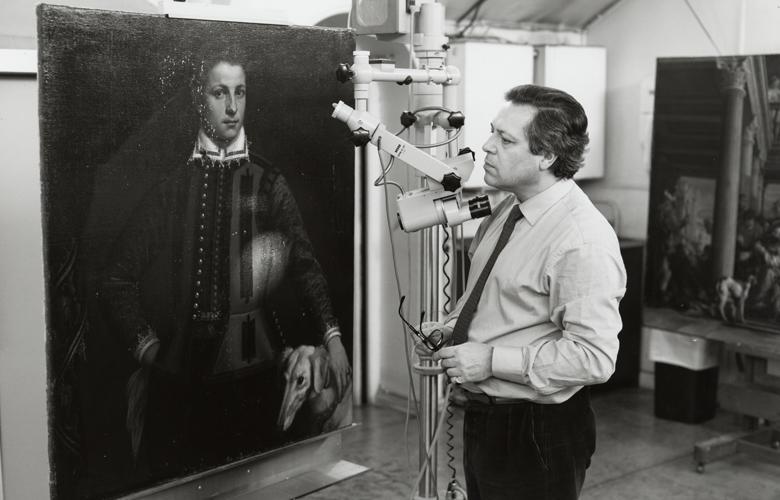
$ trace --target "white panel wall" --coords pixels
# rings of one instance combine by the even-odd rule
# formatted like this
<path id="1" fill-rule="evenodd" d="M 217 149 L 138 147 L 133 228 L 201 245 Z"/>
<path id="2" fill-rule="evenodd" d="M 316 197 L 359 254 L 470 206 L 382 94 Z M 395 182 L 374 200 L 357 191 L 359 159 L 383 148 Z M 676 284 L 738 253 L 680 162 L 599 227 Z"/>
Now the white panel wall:
<path id="1" fill-rule="evenodd" d="M 0 452 L 2 456 L 2 484 L 5 498 L 12 500 L 48 498 L 49 479 L 46 404 L 46 373 L 41 204 L 39 165 L 37 86 L 35 77 L 0 75 L 0 150 L 4 151 L 4 182 L 0 183 L 0 275 Z"/>
<path id="2" fill-rule="evenodd" d="M 484 187 L 484 165 L 485 153 L 480 149 L 490 134 L 490 124 L 499 110 L 505 103 L 504 94 L 512 87 L 533 82 L 534 48 L 529 45 L 504 44 L 481 42 L 461 42 L 452 44 L 447 63 L 459 67 L 462 75 L 462 82 L 458 87 L 458 96 L 462 111 L 466 117 L 463 134 L 460 140 L 460 145 L 469 147 L 476 152 L 475 170 L 464 186 L 470 188 Z"/>
<path id="3" fill-rule="evenodd" d="M 539 46 L 537 55 L 534 78 L 534 83 L 563 90 L 572 95 L 583 107 L 588 118 L 588 128 L 590 141 L 585 156 L 584 167 L 575 175 L 577 180 L 600 178 L 604 173 L 606 74 L 607 53 L 605 48 L 588 46 Z"/>
<path id="4" fill-rule="evenodd" d="M 739 54 L 780 53 L 780 9 L 775 2 L 764 0 L 689 0 L 717 47 L 713 45 L 685 2 L 681 0 L 622 0 L 619 4 L 591 26 L 587 33 L 587 44 L 605 47 L 608 54 L 606 116 L 606 165 L 604 179 L 585 184 L 584 188 L 593 199 L 612 200 L 621 208 L 619 236 L 645 239 L 647 231 L 648 199 L 652 121 L 652 90 L 654 86 L 656 59 L 662 57 L 717 56 L 719 49 L 722 54 Z"/>

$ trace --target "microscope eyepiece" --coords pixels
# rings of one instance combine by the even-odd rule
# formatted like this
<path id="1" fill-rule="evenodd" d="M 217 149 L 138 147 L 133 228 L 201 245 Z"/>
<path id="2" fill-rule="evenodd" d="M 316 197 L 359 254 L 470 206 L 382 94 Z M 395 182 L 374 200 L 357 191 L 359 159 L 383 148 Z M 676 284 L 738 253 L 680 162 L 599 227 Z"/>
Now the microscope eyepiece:
<path id="1" fill-rule="evenodd" d="M 476 196 L 468 201 L 469 210 L 473 219 L 481 218 L 489 215 L 492 213 L 490 203 L 487 195 L 480 196 Z"/>

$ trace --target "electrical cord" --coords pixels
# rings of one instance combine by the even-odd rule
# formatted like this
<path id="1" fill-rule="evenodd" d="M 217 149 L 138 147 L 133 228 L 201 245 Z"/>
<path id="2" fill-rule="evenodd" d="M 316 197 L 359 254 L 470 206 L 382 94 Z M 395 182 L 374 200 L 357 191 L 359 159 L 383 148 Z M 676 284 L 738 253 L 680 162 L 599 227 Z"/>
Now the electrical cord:
<path id="1" fill-rule="evenodd" d="M 456 479 L 457 471 L 454 465 L 456 458 L 454 453 L 455 447 L 453 443 L 455 436 L 453 431 L 454 427 L 453 419 L 454 413 L 448 397 L 445 401 L 447 415 L 446 420 L 447 428 L 445 432 L 447 437 L 446 442 L 447 467 L 450 469 L 452 481 Z M 445 300 L 443 306 L 443 311 L 445 315 L 449 313 L 449 309 L 451 300 L 449 289 L 451 282 L 447 267 L 450 261 L 450 254 L 448 244 L 450 240 L 449 230 L 444 227 L 444 238 L 442 242 L 442 249 L 445 259 L 442 265 L 442 274 L 445 280 L 442 290 Z"/>
<path id="2" fill-rule="evenodd" d="M 473 13 L 469 22 L 456 36 L 456 38 L 463 38 L 465 34 L 474 24 L 478 16 L 482 6 L 487 0 L 478 0 L 457 20 L 456 25 L 460 23 L 470 12 L 474 12 Z"/>
<path id="3" fill-rule="evenodd" d="M 439 142 L 426 145 L 420 145 L 414 144 L 415 147 L 422 149 L 430 149 L 446 145 L 458 139 L 461 134 L 463 129 L 462 128 L 457 131 L 455 135 Z"/>
<path id="4" fill-rule="evenodd" d="M 390 210 L 387 186 L 397 184 L 386 180 L 386 175 L 390 168 L 385 168 L 381 155 L 381 137 L 377 145 L 377 151 L 382 172 L 379 179 L 383 181 L 378 185 L 383 187 L 385 206 L 386 211 L 385 215 L 391 246 L 391 253 L 397 291 L 399 298 L 399 314 L 404 324 L 404 332 L 408 327 L 415 335 L 423 335 L 421 329 L 417 331 L 405 319 L 402 314 L 403 301 L 405 297 L 401 294 L 400 283 L 400 276 L 398 270 L 395 246 L 392 236 L 392 227 L 389 216 Z M 451 418 L 454 415 L 448 404 L 452 384 L 448 384 L 445 399 L 447 411 L 442 413 L 436 426 L 435 432 L 426 454 L 426 458 L 418 476 L 414 482 L 412 497 L 423 475 L 428 468 L 432 451 L 438 442 L 441 429 L 447 416 L 448 428 L 447 433 L 448 437 L 447 446 L 448 465 L 452 472 L 452 478 L 455 479 L 456 471 L 452 465 L 455 459 L 454 450 Z M 411 352 L 415 349 L 413 344 L 410 349 L 407 336 L 404 335 L 405 352 L 410 391 L 418 417 L 421 416 L 421 410 L 414 387 L 411 368 Z M 450 260 L 449 253 L 445 251 L 445 260 L 443 270 L 446 282 L 444 293 L 446 299 L 444 307 L 446 313 L 452 298 L 447 290 L 451 279 L 445 269 Z M 407 398 L 407 409 L 404 430 L 404 436 L 408 435 L 410 400 Z M 442 346 L 445 337 L 441 336 L 434 346 L 434 351 Z M 450 239 L 449 231 L 445 230 L 445 238 L 442 244 L 444 248 Z M 410 462 L 407 444 L 407 461 Z M 425 342 L 428 338 L 423 336 L 421 341 Z"/>
<path id="5" fill-rule="evenodd" d="M 382 187 L 386 185 L 391 185 L 399 189 L 400 193 L 404 195 L 404 190 L 401 185 L 393 181 L 387 181 L 386 177 L 394 165 L 395 157 L 391 156 L 389 161 L 386 167 L 381 155 L 381 136 L 377 141 L 377 146 L 378 156 L 381 168 L 381 173 L 373 183 L 374 187 Z M 449 144 L 457 140 L 462 133 L 463 129 L 461 127 L 454 135 L 440 142 L 426 145 L 422 145 L 412 144 L 419 149 L 431 149 Z M 437 106 L 428 106 L 414 111 L 413 114 L 428 110 L 440 110 L 450 112 L 452 110 Z M 405 127 L 394 135 L 399 136 L 410 127 Z"/>
<path id="6" fill-rule="evenodd" d="M 411 415 L 411 405 L 412 399 L 408 397 L 406 399 L 406 408 L 404 422 L 404 448 L 406 456 L 407 468 L 408 472 L 413 469 L 408 440 L 410 419 Z M 412 345 L 405 353 L 407 361 L 408 360 L 412 359 L 416 345 Z M 410 377 L 410 385 L 412 379 Z"/>
<path id="7" fill-rule="evenodd" d="M 443 345 L 444 339 L 443 334 L 435 343 L 423 335 L 421 329 L 421 324 L 425 313 L 423 311 L 420 321 L 420 326 L 417 331 L 404 317 L 402 313 L 403 304 L 405 297 L 401 294 L 400 279 L 397 263 L 395 246 L 392 234 L 392 226 L 390 220 L 389 198 L 387 188 L 388 184 L 398 187 L 403 194 L 403 188 L 395 182 L 387 181 L 386 176 L 392 166 L 392 157 L 390 164 L 385 168 L 381 154 L 381 136 L 377 142 L 377 152 L 382 172 L 375 182 L 374 186 L 383 187 L 385 206 L 385 215 L 391 247 L 391 254 L 397 293 L 399 298 L 399 316 L 402 320 L 405 333 L 407 328 L 417 336 L 432 350 L 437 350 Z M 419 417 L 422 413 L 414 386 L 410 352 L 416 346 L 409 346 L 407 335 L 404 335 L 404 342 L 409 388 L 416 413 Z M 407 398 L 407 408 L 404 435 L 408 435 L 409 412 L 410 402 Z M 405 442 L 407 460 L 410 465 L 408 446 Z M 400 135 L 406 128 L 395 134 Z"/>
<path id="8" fill-rule="evenodd" d="M 398 183 L 387 180 L 387 175 L 392 168 L 395 159 L 393 156 L 386 167 L 381 154 L 381 137 L 377 143 L 377 153 L 381 169 L 381 173 L 373 184 L 377 187 L 383 187 L 385 207 L 385 215 L 391 247 L 391 254 L 397 293 L 399 298 L 399 314 L 404 324 L 404 332 L 408 328 L 424 342 L 431 350 L 436 350 L 442 346 L 444 339 L 442 335 L 434 345 L 429 344 L 430 339 L 423 335 L 421 325 L 418 332 L 404 318 L 402 312 L 404 298 L 401 292 L 395 245 L 392 235 L 392 228 L 390 217 L 389 197 L 387 185 L 394 186 L 404 193 L 403 187 Z M 453 465 L 455 459 L 453 442 L 454 438 L 452 418 L 454 414 L 449 404 L 449 400 L 452 385 L 448 384 L 445 397 L 446 411 L 442 412 L 437 423 L 433 437 L 426 451 L 426 458 L 417 478 L 413 483 L 412 498 L 421 479 L 428 469 L 433 451 L 438 444 L 440 433 L 446 417 L 447 425 L 447 448 L 448 466 L 452 472 L 452 479 L 450 486 L 457 485 L 456 476 L 456 470 Z M 408 338 L 404 334 L 404 347 L 410 391 L 413 399 L 407 399 L 407 407 L 404 431 L 404 435 L 408 436 L 408 429 L 410 413 L 410 405 L 413 403 L 419 418 L 422 414 L 414 386 L 411 365 L 411 354 L 415 347 L 409 345 Z M 445 297 L 444 310 L 446 314 L 452 299 L 448 290 L 451 280 L 446 267 L 450 261 L 450 256 L 446 249 L 451 236 L 445 228 L 445 235 L 442 247 L 445 253 L 445 259 L 442 269 L 445 280 L 443 293 Z M 462 132 L 462 127 L 456 134 L 439 143 L 428 145 L 414 145 L 420 148 L 433 148 L 449 144 L 457 140 Z M 433 109 L 451 112 L 447 108 L 428 106 L 414 111 L 415 114 Z M 405 443 L 408 464 L 410 464 L 408 442 Z M 394 135 L 399 135 L 409 128 L 406 127 Z M 410 63 L 413 56 L 410 51 Z M 420 324 L 425 313 L 423 311 Z"/>
<path id="9" fill-rule="evenodd" d="M 394 157 L 391 156 L 391 158 L 387 166 L 384 165 L 381 155 L 381 151 L 378 151 L 378 155 L 381 169 L 382 167 L 382 172 L 378 178 L 374 181 L 373 185 L 376 187 L 383 187 L 389 185 L 391 185 L 399 189 L 400 193 L 404 194 L 403 187 L 399 184 L 393 181 L 387 181 L 386 178 L 387 173 L 390 171 L 394 163 Z M 381 143 L 381 139 L 382 138 L 378 139 L 378 143 Z"/>
<path id="10" fill-rule="evenodd" d="M 433 437 L 426 451 L 426 458 L 414 483 L 415 487 L 418 485 L 423 476 L 428 469 L 430 463 L 430 459 L 434 450 L 437 445 L 439 437 L 439 434 L 443 425 L 446 414 L 446 412 L 441 412 Z M 445 394 L 445 402 L 449 401 L 452 388 L 451 382 L 447 387 Z M 415 489 L 410 496 L 410 500 L 413 500 Z"/>
<path id="11" fill-rule="evenodd" d="M 392 232 L 392 226 L 390 216 L 389 198 L 386 179 L 382 185 L 384 196 L 386 225 L 391 248 L 391 257 L 398 299 L 400 304 L 402 295 L 401 291 L 400 280 L 396 256 L 396 250 Z M 404 325 L 402 323 L 404 343 L 404 348 L 409 385 L 409 391 L 412 397 L 411 401 L 414 405 L 417 416 L 421 414 L 421 410 L 414 386 L 411 362 L 410 348 Z M 404 437 L 408 435 L 408 425 L 410 400 L 407 398 L 407 407 L 405 429 Z M 407 460 L 411 469 L 411 462 L 409 459 L 408 444 L 404 443 L 407 449 Z M 380 165 L 382 165 L 381 153 L 378 147 L 377 152 L 379 156 Z M 384 178 L 389 168 L 385 171 L 384 167 L 382 177 Z M 378 142 L 381 144 L 381 137 Z"/>
<path id="12" fill-rule="evenodd" d="M 459 16 L 456 21 L 456 25 L 461 23 L 468 15 L 472 13 L 473 10 L 481 5 L 486 0 L 477 0 L 477 1 L 473 3 L 470 7 Z"/>
<path id="13" fill-rule="evenodd" d="M 455 436 L 453 431 L 454 427 L 453 421 L 455 414 L 450 403 L 450 397 L 453 385 L 448 383 L 444 400 L 445 407 L 439 418 L 431 441 L 427 449 L 424 463 L 415 481 L 410 499 L 414 497 L 417 486 L 430 465 L 431 457 L 439 441 L 440 432 L 446 421 L 446 446 L 447 466 L 451 472 L 451 479 L 447 488 L 453 498 L 465 498 L 465 494 L 457 481 L 457 470 L 453 465 L 456 459 L 454 451 L 455 447 L 453 443 Z M 445 257 L 441 270 L 445 280 L 442 290 L 445 300 L 443 306 L 444 313 L 448 314 L 451 298 L 448 290 L 451 280 L 447 267 L 450 261 L 449 250 L 450 233 L 445 227 L 442 247 Z M 442 337 L 437 348 L 441 345 Z"/>
<path id="14" fill-rule="evenodd" d="M 445 315 L 449 313 L 449 308 L 451 301 L 451 296 L 449 292 L 451 281 L 447 267 L 451 259 L 448 245 L 450 238 L 450 233 L 447 227 L 443 228 L 444 236 L 442 243 L 442 250 L 445 259 L 442 265 L 442 271 L 445 281 L 444 285 L 442 287 L 442 292 L 445 298 L 442 308 Z"/>
<path id="15" fill-rule="evenodd" d="M 387 181 L 386 176 L 392 168 L 394 164 L 395 157 L 391 157 L 388 165 L 385 167 L 381 154 L 381 137 L 378 137 L 377 142 L 377 152 L 382 172 L 373 184 L 376 187 L 382 187 L 387 185 L 391 185 L 399 189 L 401 194 L 404 194 L 403 186 L 393 181 Z M 394 135 L 398 136 L 409 128 L 405 126 L 402 130 Z M 400 296 L 400 289 L 399 294 Z"/>
<path id="16" fill-rule="evenodd" d="M 445 400 L 446 410 L 446 423 L 447 427 L 445 433 L 447 437 L 446 442 L 446 446 L 447 466 L 451 472 L 451 479 L 455 480 L 457 475 L 457 471 L 454 465 L 456 459 L 454 441 L 455 437 L 454 432 L 454 425 L 453 421 L 455 414 L 452 408 L 452 405 L 449 400 Z"/>
<path id="17" fill-rule="evenodd" d="M 430 149 L 446 145 L 458 139 L 463 132 L 463 128 L 459 127 L 455 135 L 437 143 L 429 144 L 412 144 L 416 147 L 422 149 Z M 412 114 L 416 115 L 425 111 L 441 111 L 449 113 L 453 113 L 454 111 L 448 108 L 441 106 L 425 106 L 412 111 Z M 407 129 L 409 127 L 405 127 L 402 131 Z"/>

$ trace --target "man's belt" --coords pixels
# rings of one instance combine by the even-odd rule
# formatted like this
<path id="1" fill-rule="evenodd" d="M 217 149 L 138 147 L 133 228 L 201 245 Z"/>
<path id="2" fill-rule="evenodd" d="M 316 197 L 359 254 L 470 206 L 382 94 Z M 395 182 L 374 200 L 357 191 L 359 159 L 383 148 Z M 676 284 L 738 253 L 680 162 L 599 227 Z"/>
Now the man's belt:
<path id="1" fill-rule="evenodd" d="M 469 403 L 475 403 L 489 405 L 528 404 L 530 401 L 520 399 L 491 396 L 484 393 L 476 393 L 466 390 L 462 390 L 463 393 Z"/>

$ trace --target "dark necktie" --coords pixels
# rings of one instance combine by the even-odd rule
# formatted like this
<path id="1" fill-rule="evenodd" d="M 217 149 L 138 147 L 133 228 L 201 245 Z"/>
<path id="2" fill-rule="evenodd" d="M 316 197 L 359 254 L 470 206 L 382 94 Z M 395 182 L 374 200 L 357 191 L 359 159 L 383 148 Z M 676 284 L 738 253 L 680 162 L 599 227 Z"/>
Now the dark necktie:
<path id="1" fill-rule="evenodd" d="M 508 217 L 505 222 L 498 240 L 494 249 L 477 280 L 459 315 L 453 330 L 453 346 L 466 342 L 468 335 L 468 329 L 472 320 L 488 277 L 500 253 L 506 245 L 518 220 L 524 217 L 517 204 L 511 210 Z"/>

